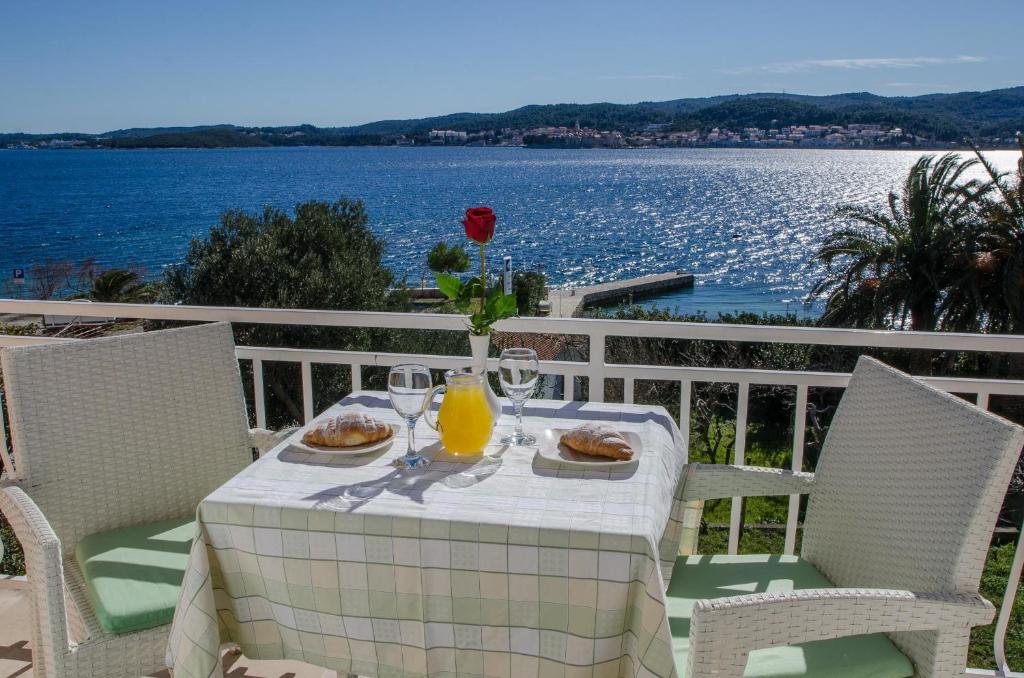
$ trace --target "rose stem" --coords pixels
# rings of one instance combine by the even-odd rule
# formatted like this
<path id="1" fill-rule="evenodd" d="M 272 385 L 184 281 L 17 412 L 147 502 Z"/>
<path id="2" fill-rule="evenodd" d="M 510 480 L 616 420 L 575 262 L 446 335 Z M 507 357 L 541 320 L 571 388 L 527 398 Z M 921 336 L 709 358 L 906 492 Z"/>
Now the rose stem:
<path id="1" fill-rule="evenodd" d="M 486 302 L 486 277 L 485 269 L 486 271 L 485 254 L 485 244 L 480 242 L 480 250 L 481 272 L 480 276 L 481 288 L 481 302 L 480 313 L 483 314 Z"/>

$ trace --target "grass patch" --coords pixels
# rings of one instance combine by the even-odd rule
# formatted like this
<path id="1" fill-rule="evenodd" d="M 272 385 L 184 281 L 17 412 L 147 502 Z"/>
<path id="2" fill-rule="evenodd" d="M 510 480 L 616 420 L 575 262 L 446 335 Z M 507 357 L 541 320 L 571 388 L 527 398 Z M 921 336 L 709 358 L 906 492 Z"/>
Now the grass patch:
<path id="1" fill-rule="evenodd" d="M 989 600 L 998 608 L 1002 602 L 1009 576 L 1015 544 L 1011 542 L 990 548 L 983 573 L 980 591 L 982 596 Z M 1005 640 L 1005 650 L 1010 667 L 1019 671 L 1024 667 L 1024 591 L 1024 587 L 1018 587 Z M 968 666 L 975 668 L 992 669 L 996 668 L 993 652 L 993 642 L 995 623 L 982 627 L 978 627 L 972 630 L 968 661 Z"/>
<path id="2" fill-rule="evenodd" d="M 0 541 L 2 541 L 4 548 L 4 554 L 2 559 L 0 559 L 0 575 L 24 575 L 25 571 L 24 556 L 20 544 L 15 537 L 13 530 L 4 517 L 0 514 Z"/>

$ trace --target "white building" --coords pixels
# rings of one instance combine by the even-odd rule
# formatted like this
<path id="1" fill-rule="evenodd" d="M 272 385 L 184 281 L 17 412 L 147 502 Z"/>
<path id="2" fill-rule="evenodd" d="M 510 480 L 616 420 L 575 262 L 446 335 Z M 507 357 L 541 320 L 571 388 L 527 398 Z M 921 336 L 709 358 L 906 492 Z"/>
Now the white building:
<path id="1" fill-rule="evenodd" d="M 443 130 L 431 130 L 429 133 L 429 141 L 433 144 L 465 144 L 468 136 L 465 131 Z"/>

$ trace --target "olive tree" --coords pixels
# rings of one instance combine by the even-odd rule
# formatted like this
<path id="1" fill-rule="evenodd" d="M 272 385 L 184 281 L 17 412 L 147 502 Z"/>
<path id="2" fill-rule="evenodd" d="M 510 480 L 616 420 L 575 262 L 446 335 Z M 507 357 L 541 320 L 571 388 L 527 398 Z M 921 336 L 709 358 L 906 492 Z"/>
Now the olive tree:
<path id="1" fill-rule="evenodd" d="M 236 209 L 225 212 L 204 238 L 193 239 L 183 265 L 167 270 L 161 295 L 164 302 L 201 305 L 379 311 L 403 309 L 405 301 L 401 293 L 393 290 L 394 274 L 381 262 L 386 243 L 370 231 L 365 210 L 360 201 L 341 199 L 335 202 L 309 201 L 296 206 L 294 215 L 269 207 L 256 214 Z M 235 324 L 235 342 L 246 345 L 358 350 L 380 349 L 385 339 L 380 331 L 363 328 L 306 327 Z M 264 363 L 269 421 L 275 425 L 303 419 L 299 369 L 295 364 L 268 362 Z M 313 375 L 321 405 L 347 390 L 348 376 L 329 366 L 318 366 Z"/>

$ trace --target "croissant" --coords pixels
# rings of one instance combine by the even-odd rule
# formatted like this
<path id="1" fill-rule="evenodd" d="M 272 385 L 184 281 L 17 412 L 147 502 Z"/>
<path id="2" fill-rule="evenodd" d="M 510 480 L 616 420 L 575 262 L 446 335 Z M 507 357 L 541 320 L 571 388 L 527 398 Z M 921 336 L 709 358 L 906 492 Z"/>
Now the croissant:
<path id="1" fill-rule="evenodd" d="M 575 451 L 591 455 L 607 457 L 617 460 L 627 461 L 632 459 L 634 452 L 623 436 L 614 429 L 604 424 L 591 422 L 583 424 L 563 434 L 560 439 L 561 443 Z"/>
<path id="2" fill-rule="evenodd" d="M 302 439 L 304 443 L 329 447 L 351 447 L 385 440 L 393 435 L 392 427 L 363 412 L 355 411 L 347 411 L 319 422 L 316 426 L 305 432 Z"/>

